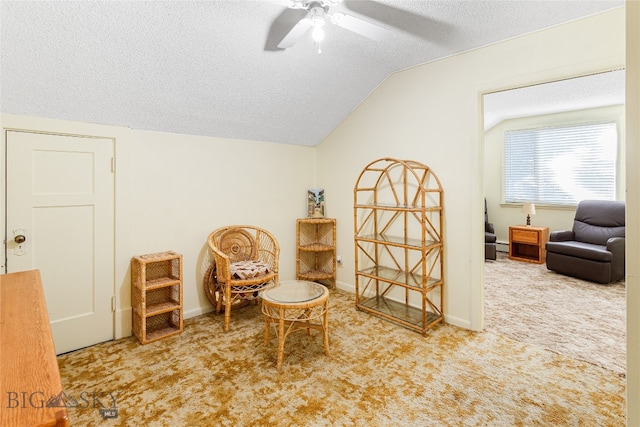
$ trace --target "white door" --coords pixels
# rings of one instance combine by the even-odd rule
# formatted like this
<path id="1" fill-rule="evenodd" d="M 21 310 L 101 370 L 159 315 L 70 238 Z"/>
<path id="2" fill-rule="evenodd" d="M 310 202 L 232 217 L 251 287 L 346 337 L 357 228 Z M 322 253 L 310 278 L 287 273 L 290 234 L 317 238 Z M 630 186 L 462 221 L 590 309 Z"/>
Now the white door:
<path id="1" fill-rule="evenodd" d="M 112 309 L 112 297 L 114 293 L 114 178 L 112 170 L 113 144 L 112 139 L 15 131 L 7 131 L 6 138 L 7 153 L 6 162 L 7 189 L 6 194 L 6 241 L 7 273 L 35 269 L 40 270 L 57 355 L 114 338 L 114 313 Z"/>

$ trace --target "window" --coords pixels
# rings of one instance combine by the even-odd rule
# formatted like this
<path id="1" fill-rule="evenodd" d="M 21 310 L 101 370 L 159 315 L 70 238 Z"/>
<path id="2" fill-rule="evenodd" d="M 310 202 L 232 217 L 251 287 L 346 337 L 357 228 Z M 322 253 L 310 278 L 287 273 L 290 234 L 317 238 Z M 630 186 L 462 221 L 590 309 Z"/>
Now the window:
<path id="1" fill-rule="evenodd" d="M 574 205 L 582 199 L 616 200 L 616 181 L 617 131 L 615 122 L 607 122 L 555 127 L 505 131 L 505 202 L 510 203 L 534 202 L 538 204 L 557 205 Z"/>

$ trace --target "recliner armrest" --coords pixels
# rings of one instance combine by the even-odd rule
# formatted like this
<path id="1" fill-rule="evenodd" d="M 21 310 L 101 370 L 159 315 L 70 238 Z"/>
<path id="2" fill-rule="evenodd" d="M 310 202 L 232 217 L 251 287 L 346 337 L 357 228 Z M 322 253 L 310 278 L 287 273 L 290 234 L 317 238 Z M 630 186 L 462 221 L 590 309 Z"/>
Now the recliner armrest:
<path id="1" fill-rule="evenodd" d="M 485 222 L 485 232 L 487 232 L 495 234 L 494 224 L 492 223 Z"/>
<path id="2" fill-rule="evenodd" d="M 625 275 L 625 237 L 613 237 L 608 239 L 606 245 L 607 249 L 611 252 L 613 256 L 611 266 L 611 282 L 613 282 L 624 279 Z"/>
<path id="3" fill-rule="evenodd" d="M 613 237 L 608 239 L 606 245 L 608 250 L 614 254 L 614 256 L 615 256 L 620 253 L 623 257 L 624 256 L 625 246 L 625 238 L 623 237 Z"/>
<path id="4" fill-rule="evenodd" d="M 563 241 L 570 241 L 574 240 L 574 232 L 570 230 L 564 230 L 560 231 L 552 231 L 549 236 L 549 240 L 558 242 Z"/>

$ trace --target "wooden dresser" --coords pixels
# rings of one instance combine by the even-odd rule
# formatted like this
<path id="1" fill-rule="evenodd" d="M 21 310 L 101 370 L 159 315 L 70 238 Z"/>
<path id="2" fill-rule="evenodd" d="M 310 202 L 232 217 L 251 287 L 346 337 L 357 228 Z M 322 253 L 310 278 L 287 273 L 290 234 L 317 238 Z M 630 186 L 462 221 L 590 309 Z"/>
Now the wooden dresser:
<path id="1" fill-rule="evenodd" d="M 0 275 L 0 371 L 1 391 L 0 426 L 69 426 L 67 407 L 47 407 L 47 401 L 63 392 L 39 270 L 29 271 Z"/>

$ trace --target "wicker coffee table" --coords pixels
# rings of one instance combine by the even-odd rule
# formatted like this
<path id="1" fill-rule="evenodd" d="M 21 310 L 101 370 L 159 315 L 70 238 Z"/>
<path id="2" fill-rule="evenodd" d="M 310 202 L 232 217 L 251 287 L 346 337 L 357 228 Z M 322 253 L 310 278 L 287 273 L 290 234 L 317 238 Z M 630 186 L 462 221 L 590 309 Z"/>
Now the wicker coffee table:
<path id="1" fill-rule="evenodd" d="M 265 343 L 269 341 L 271 323 L 275 323 L 277 327 L 278 346 L 277 369 L 281 369 L 283 360 L 285 339 L 293 330 L 304 329 L 310 334 L 312 329 L 323 331 L 325 354 L 330 357 L 328 337 L 328 314 L 329 290 L 324 286 L 314 282 L 294 280 L 281 282 L 278 286 L 261 291 L 262 303 L 262 310 L 265 316 L 266 327 L 265 338 Z"/>

